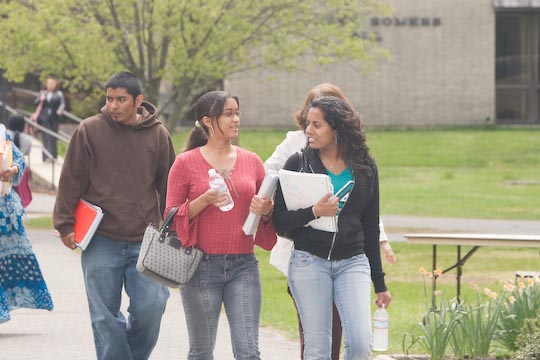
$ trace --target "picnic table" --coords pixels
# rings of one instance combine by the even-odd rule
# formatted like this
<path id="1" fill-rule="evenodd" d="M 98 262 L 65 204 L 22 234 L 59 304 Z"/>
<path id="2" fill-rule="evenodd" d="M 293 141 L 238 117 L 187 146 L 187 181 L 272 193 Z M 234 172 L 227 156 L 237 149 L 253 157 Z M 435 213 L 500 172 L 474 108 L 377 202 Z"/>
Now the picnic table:
<path id="1" fill-rule="evenodd" d="M 413 234 L 404 234 L 406 241 L 411 244 L 428 244 L 432 245 L 432 269 L 436 271 L 437 265 L 437 245 L 447 245 L 456 246 L 456 263 L 447 268 L 442 270 L 442 274 L 457 268 L 457 298 L 460 299 L 461 278 L 465 262 L 482 246 L 515 247 L 525 247 L 540 248 L 540 235 L 523 235 L 501 234 L 456 233 L 415 233 Z M 470 246 L 472 247 L 466 254 L 462 255 L 462 246 Z M 436 287 L 436 280 L 437 276 L 433 276 L 432 283 L 432 290 L 435 291 Z"/>

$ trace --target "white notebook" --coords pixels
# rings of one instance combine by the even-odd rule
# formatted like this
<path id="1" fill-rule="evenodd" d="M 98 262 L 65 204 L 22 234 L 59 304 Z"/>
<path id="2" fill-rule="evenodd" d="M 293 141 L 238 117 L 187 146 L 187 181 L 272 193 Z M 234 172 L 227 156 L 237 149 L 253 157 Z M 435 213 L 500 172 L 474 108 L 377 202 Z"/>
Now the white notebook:
<path id="1" fill-rule="evenodd" d="M 309 207 L 314 205 L 324 196 L 329 193 L 333 194 L 333 185 L 328 175 L 324 174 L 305 173 L 286 170 L 283 169 L 279 171 L 279 179 L 285 202 L 288 210 L 296 210 Z M 333 232 L 337 231 L 337 216 L 323 216 L 310 222 L 305 226 L 310 226 L 316 229 L 324 231 Z"/>

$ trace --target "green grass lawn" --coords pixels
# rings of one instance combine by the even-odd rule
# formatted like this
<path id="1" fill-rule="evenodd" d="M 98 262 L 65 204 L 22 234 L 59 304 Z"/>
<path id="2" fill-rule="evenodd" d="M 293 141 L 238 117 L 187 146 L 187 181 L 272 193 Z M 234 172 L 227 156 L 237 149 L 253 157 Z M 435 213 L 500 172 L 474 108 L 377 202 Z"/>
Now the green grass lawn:
<path id="1" fill-rule="evenodd" d="M 367 141 L 379 167 L 382 217 L 387 214 L 495 219 L 540 219 L 540 129 L 488 128 L 484 129 L 398 130 L 367 130 Z M 389 265 L 384 262 L 388 286 L 394 298 L 390 309 L 390 353 L 400 353 L 404 334 L 414 332 L 425 310 L 424 284 L 419 273 L 420 266 L 429 269 L 431 265 L 431 246 L 413 245 L 394 242 L 393 246 L 398 259 L 397 264 Z M 473 285 L 499 292 L 504 281 L 513 279 L 516 270 L 538 269 L 539 250 L 516 248 L 486 248 L 481 249 L 467 261 L 462 279 L 462 298 L 474 296 Z M 286 278 L 268 263 L 269 253 L 257 248 L 263 286 L 263 302 L 262 325 L 280 329 L 293 338 L 297 338 L 296 312 L 286 289 Z M 263 161 L 270 156 L 274 149 L 285 137 L 285 131 L 266 131 L 242 130 L 239 141 L 241 146 L 257 153 Z M 452 265 L 456 258 L 454 246 L 439 246 L 438 251 L 438 263 L 442 269 Z M 451 271 L 439 280 L 438 287 L 450 297 L 455 296 L 455 272 Z M 173 134 L 173 142 L 178 153 L 183 147 L 189 130 Z M 412 352 L 420 350 L 413 347 Z M 409 224 L 414 230 L 415 224 Z"/>

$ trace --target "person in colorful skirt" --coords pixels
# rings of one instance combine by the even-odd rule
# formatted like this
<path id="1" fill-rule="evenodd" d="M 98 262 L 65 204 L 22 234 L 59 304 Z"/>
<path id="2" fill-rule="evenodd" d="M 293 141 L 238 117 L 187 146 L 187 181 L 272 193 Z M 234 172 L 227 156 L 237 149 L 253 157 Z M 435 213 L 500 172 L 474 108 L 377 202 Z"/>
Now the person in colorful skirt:
<path id="1" fill-rule="evenodd" d="M 24 228 L 22 218 L 25 212 L 18 195 L 14 190 L 8 191 L 11 185 L 19 184 L 26 167 L 23 156 L 17 147 L 12 145 L 12 165 L 5 170 L 0 170 L 0 180 L 2 184 L 2 194 L 0 194 L 0 323 L 10 320 L 12 310 L 19 308 L 53 310 L 53 301 L 42 275 L 38 261 L 33 251 L 30 240 Z M 8 134 L 7 139 L 12 141 Z"/>

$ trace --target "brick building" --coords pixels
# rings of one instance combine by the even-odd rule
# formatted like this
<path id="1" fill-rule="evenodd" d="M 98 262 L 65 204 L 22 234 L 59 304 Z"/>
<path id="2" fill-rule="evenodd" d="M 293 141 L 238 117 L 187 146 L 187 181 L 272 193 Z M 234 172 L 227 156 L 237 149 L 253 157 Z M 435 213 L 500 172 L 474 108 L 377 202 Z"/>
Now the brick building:
<path id="1" fill-rule="evenodd" d="M 371 17 L 362 31 L 375 32 L 382 47 L 392 52 L 391 59 L 379 61 L 371 74 L 358 71 L 359 64 L 343 63 L 308 69 L 292 73 L 269 71 L 254 71 L 233 76 L 225 80 L 225 88 L 241 98 L 243 116 L 243 126 L 285 128 L 293 127 L 292 114 L 300 104 L 311 87 L 322 82 L 330 82 L 339 85 L 351 100 L 368 126 L 417 126 L 482 125 L 487 122 L 501 124 L 540 124 L 540 50 L 540 0 L 393 0 L 394 13 L 392 17 Z"/>

